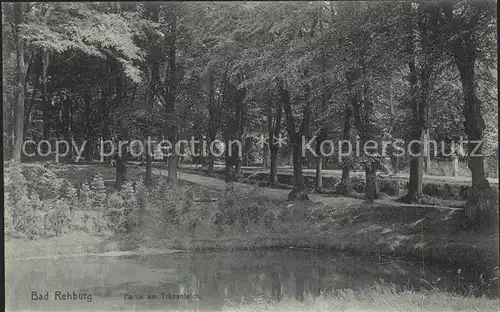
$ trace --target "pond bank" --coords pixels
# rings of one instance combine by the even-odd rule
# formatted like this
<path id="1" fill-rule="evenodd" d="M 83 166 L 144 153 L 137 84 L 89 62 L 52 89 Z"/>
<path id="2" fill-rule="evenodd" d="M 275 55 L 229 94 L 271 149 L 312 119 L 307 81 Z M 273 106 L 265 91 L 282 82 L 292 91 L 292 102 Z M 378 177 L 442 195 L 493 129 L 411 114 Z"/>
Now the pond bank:
<path id="1" fill-rule="evenodd" d="M 460 210 L 423 206 L 402 206 L 388 200 L 378 200 L 371 204 L 356 198 L 333 197 L 313 193 L 309 202 L 286 202 L 288 190 L 253 187 L 242 183 L 233 183 L 236 193 L 242 196 L 236 200 L 236 209 L 256 207 L 273 215 L 272 223 L 267 227 L 264 216 L 245 227 L 239 227 L 239 220 L 233 225 L 216 230 L 212 218 L 221 205 L 222 193 L 226 188 L 225 182 L 214 178 L 181 172 L 180 178 L 185 181 L 185 185 L 195 189 L 195 195 L 208 197 L 212 200 L 195 199 L 190 220 L 198 220 L 198 227 L 190 233 L 173 224 L 166 225 L 161 215 L 162 207 L 154 205 L 144 212 L 143 227 L 131 233 L 115 235 L 110 233 L 97 235 L 80 223 L 82 211 L 78 211 L 73 220 L 74 226 L 59 237 L 43 238 L 31 241 L 20 238 L 11 239 L 5 242 L 5 251 L 7 260 L 79 256 L 119 256 L 186 251 L 197 251 L 284 248 L 303 248 L 347 252 L 376 259 L 403 258 L 417 262 L 423 267 L 437 263 L 450 263 L 455 269 L 468 270 L 470 274 L 482 275 L 493 280 L 498 275 L 498 230 L 476 232 L 465 229 L 463 215 Z M 165 175 L 161 170 L 154 169 L 153 173 Z"/>

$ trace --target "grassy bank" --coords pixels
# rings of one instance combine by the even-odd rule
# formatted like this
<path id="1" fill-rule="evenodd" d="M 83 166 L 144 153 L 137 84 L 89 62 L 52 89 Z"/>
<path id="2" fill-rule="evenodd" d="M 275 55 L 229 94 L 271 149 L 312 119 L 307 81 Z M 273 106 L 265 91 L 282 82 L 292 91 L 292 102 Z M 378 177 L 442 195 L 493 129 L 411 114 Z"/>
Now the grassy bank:
<path id="1" fill-rule="evenodd" d="M 97 230 L 93 224 L 82 217 L 87 213 L 92 221 L 107 222 L 103 212 L 82 206 L 71 217 L 71 221 L 60 236 L 46 236 L 27 241 L 23 236 L 9 236 L 5 245 L 7 259 L 71 253 L 98 253 L 114 251 L 183 250 L 242 249 L 275 248 L 288 247 L 339 250 L 379 257 L 402 257 L 417 260 L 423 265 L 429 262 L 451 262 L 458 268 L 469 267 L 494 279 L 492 272 L 498 272 L 498 228 L 487 231 L 474 231 L 466 229 L 462 210 L 420 206 L 398 206 L 381 200 L 372 204 L 353 198 L 330 198 L 327 204 L 320 202 L 285 202 L 286 196 L 280 193 L 284 199 L 271 198 L 261 191 L 267 189 L 238 183 L 231 192 L 202 185 L 208 183 L 213 185 L 223 183 L 219 180 L 206 178 L 198 183 L 184 183 L 176 190 L 170 189 L 163 178 L 156 177 L 155 187 L 144 193 L 133 193 L 139 204 L 135 226 L 126 231 Z M 113 167 L 58 165 L 51 169 L 75 185 L 90 180 L 97 171 L 103 175 L 109 199 L 113 192 Z M 141 168 L 129 169 L 129 179 L 142 179 Z M 35 178 L 36 169 L 24 166 L 23 170 L 28 180 Z"/>
<path id="2" fill-rule="evenodd" d="M 336 294 L 328 294 L 317 297 L 308 297 L 301 301 L 294 300 L 290 298 L 285 298 L 279 302 L 275 301 L 258 300 L 248 303 L 232 304 L 228 304 L 224 311 L 231 312 L 256 311 L 341 311 L 350 312 L 377 311 L 381 312 L 390 311 L 405 311 L 409 312 L 426 311 L 494 311 L 498 309 L 499 300 L 458 296 L 452 294 L 435 291 L 421 292 L 406 291 L 402 292 L 397 292 L 389 287 L 381 287 L 377 286 L 372 289 L 368 289 L 362 292 L 343 292 Z"/>

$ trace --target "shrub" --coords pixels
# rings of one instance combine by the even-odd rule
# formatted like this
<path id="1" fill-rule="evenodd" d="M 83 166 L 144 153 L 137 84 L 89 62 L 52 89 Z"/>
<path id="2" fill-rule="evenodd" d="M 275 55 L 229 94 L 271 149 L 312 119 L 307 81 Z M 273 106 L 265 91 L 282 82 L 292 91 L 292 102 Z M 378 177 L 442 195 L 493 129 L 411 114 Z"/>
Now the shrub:
<path id="1" fill-rule="evenodd" d="M 277 219 L 281 222 L 286 221 L 295 222 L 299 220 L 306 220 L 309 216 L 309 212 L 308 208 L 306 204 L 297 202 L 283 206 L 278 207 Z"/>
<path id="2" fill-rule="evenodd" d="M 40 181 L 32 180 L 28 182 L 23 173 L 22 167 L 19 163 L 13 162 L 8 167 L 5 174 L 6 190 L 5 212 L 6 216 L 6 235 L 22 234 L 29 239 L 32 239 L 52 233 L 60 235 L 64 226 L 69 223 L 67 211 L 68 206 L 64 199 L 60 199 L 60 193 L 61 187 L 64 183 L 64 180 L 57 177 L 53 171 L 44 169 Z M 27 175 L 33 179 L 33 175 L 28 172 Z"/>
<path id="3" fill-rule="evenodd" d="M 91 197 L 91 206 L 93 210 L 102 210 L 104 207 L 106 199 L 106 191 L 104 182 L 101 174 L 97 173 L 93 178 L 93 179 L 88 186 L 92 193 L 93 197 Z"/>
<path id="4" fill-rule="evenodd" d="M 461 185 L 459 191 L 459 198 L 464 199 L 466 199 L 470 197 L 470 187 L 466 185 Z"/>
<path id="5" fill-rule="evenodd" d="M 351 177 L 349 180 L 350 185 L 355 191 L 359 193 L 363 193 L 365 189 L 365 182 L 364 178 L 356 175 L 356 176 Z"/>
<path id="6" fill-rule="evenodd" d="M 426 195 L 443 199 L 449 199 L 456 200 L 461 198 L 459 197 L 468 198 L 468 186 L 462 186 L 446 184 L 431 183 L 427 183 L 423 185 L 422 193 Z"/>
<path id="7" fill-rule="evenodd" d="M 52 232 L 57 236 L 61 235 L 64 226 L 69 224 L 70 220 L 68 215 L 69 211 L 69 207 L 66 202 L 61 200 L 57 200 L 53 205 L 49 205 L 46 209 L 46 213 L 44 217 L 45 225 L 45 230 Z"/>
<path id="8" fill-rule="evenodd" d="M 324 188 L 333 188 L 340 180 L 338 178 L 334 177 L 323 177 L 323 184 Z"/>
<path id="9" fill-rule="evenodd" d="M 115 192 L 108 196 L 106 200 L 106 209 L 103 214 L 107 227 L 116 233 L 125 232 L 129 232 L 138 225 L 139 215 L 139 208 L 136 191 L 134 189 L 132 182 L 125 182 L 120 192 Z M 98 220 L 93 220 L 93 227 L 99 232 L 102 230 L 103 226 Z"/>
<path id="10" fill-rule="evenodd" d="M 94 195 L 94 193 L 91 189 L 89 183 L 85 182 L 81 184 L 81 187 L 79 193 L 79 199 L 83 209 L 91 209 Z"/>
<path id="11" fill-rule="evenodd" d="M 5 193 L 4 196 L 5 196 L 4 201 L 5 201 L 4 210 L 4 231 L 6 236 L 10 236 L 14 233 L 13 222 L 14 224 L 13 213 L 14 213 L 13 208 L 9 203 L 11 201 L 9 197 L 9 193 Z"/>
<path id="12" fill-rule="evenodd" d="M 8 203 L 13 207 L 23 196 L 27 196 L 27 181 L 22 173 L 21 165 L 16 162 L 11 162 L 7 168 L 4 178 L 5 185 L 6 203 Z"/>
<path id="13" fill-rule="evenodd" d="M 130 210 L 136 210 L 138 207 L 137 199 L 135 195 L 135 191 L 132 182 L 125 182 L 122 188 L 119 193 L 124 202 L 125 207 Z"/>
<path id="14" fill-rule="evenodd" d="M 46 234 L 44 227 L 44 215 L 42 210 L 36 210 L 32 208 L 31 203 L 28 197 L 24 196 L 16 203 L 14 209 L 15 213 L 13 216 L 13 228 L 15 232 L 23 234 L 27 239 L 33 239 L 37 237 L 42 236 Z"/>
<path id="15" fill-rule="evenodd" d="M 467 202 L 465 208 L 465 213 L 469 220 L 469 225 L 473 228 L 488 231 L 495 229 L 495 232 L 498 232 L 499 206 L 498 191 L 490 187 L 489 183 L 486 179 L 476 185 L 473 185 L 471 189 L 471 196 Z"/>
<path id="16" fill-rule="evenodd" d="M 90 214 L 89 216 L 88 212 L 84 212 L 84 213 L 81 218 L 82 222 L 84 223 L 84 227 L 87 227 L 88 222 L 90 218 Z"/>
<path id="17" fill-rule="evenodd" d="M 148 203 L 150 199 L 150 194 L 148 189 L 141 180 L 136 182 L 135 191 L 136 197 L 139 210 L 144 210 L 148 204 Z"/>
<path id="18" fill-rule="evenodd" d="M 178 224 L 178 220 L 179 214 L 182 208 L 181 190 L 175 190 L 169 187 L 168 187 L 160 191 L 160 195 L 155 200 L 156 204 L 160 209 L 160 214 L 162 221 L 162 223 L 166 226 L 170 224 Z"/>
<path id="19" fill-rule="evenodd" d="M 380 179 L 379 182 L 380 191 L 386 194 L 393 196 L 398 195 L 400 191 L 400 185 L 397 181 L 393 180 L 384 179 Z"/>
<path id="20" fill-rule="evenodd" d="M 428 183 L 429 184 L 424 184 L 423 187 L 422 192 L 426 195 L 433 197 L 437 197 L 441 198 L 442 191 L 440 189 L 438 184 Z"/>
<path id="21" fill-rule="evenodd" d="M 443 198 L 452 199 L 458 199 L 459 197 L 460 190 L 458 186 L 454 186 L 449 184 L 444 184 L 443 187 Z"/>
<path id="22" fill-rule="evenodd" d="M 129 232 L 138 225 L 139 215 L 139 207 L 136 192 L 133 186 L 133 182 L 125 182 L 120 192 L 120 194 L 124 202 L 124 210 L 126 219 L 125 230 Z"/>
<path id="23" fill-rule="evenodd" d="M 126 214 L 127 212 L 124 206 L 124 201 L 119 194 L 120 193 L 115 192 L 110 195 L 107 200 L 107 209 L 104 215 L 106 219 L 108 228 L 109 228 L 116 233 L 121 232 L 125 232 L 126 228 Z"/>
<path id="24" fill-rule="evenodd" d="M 95 232 L 100 233 L 104 230 L 107 226 L 104 219 L 102 218 L 97 218 L 93 216 L 92 216 L 90 220 L 91 220 L 92 228 Z"/>
<path id="25" fill-rule="evenodd" d="M 78 199 L 78 193 L 75 187 L 69 182 L 68 183 L 65 194 L 66 200 L 69 206 L 69 209 L 70 213 L 73 213 L 75 208 L 81 207 L 81 205 Z"/>
<path id="26" fill-rule="evenodd" d="M 61 190 L 64 183 L 64 179 L 58 178 L 53 170 L 46 169 L 43 173 L 37 180 L 38 183 L 34 184 L 37 193 L 40 194 L 42 199 L 54 199 L 59 198 L 61 194 Z"/>
<path id="27" fill-rule="evenodd" d="M 222 222 L 223 224 L 232 225 L 237 220 L 236 199 L 236 195 L 233 188 L 231 183 L 226 183 L 226 189 L 220 198 L 218 204 L 218 209 L 221 214 Z"/>
<path id="28" fill-rule="evenodd" d="M 159 222 L 165 233 L 174 228 L 189 233 L 193 233 L 198 224 L 201 219 L 210 219 L 206 210 L 193 210 L 195 191 L 199 190 L 199 187 L 181 187 L 174 189 L 169 186 L 166 179 L 160 178 L 157 185 L 153 188 L 149 196 L 147 196 L 148 204 L 153 208 L 157 209 L 159 216 Z M 210 192 L 202 192 L 201 196 L 209 202 Z M 136 194 L 141 195 L 137 193 L 138 188 L 136 186 Z"/>
<path id="29" fill-rule="evenodd" d="M 194 204 L 194 191 L 191 187 L 187 189 L 184 195 L 184 199 L 182 209 L 182 213 L 187 213 L 192 210 L 191 209 Z"/>
<path id="30" fill-rule="evenodd" d="M 276 216 L 276 215 L 272 210 L 268 210 L 263 216 L 262 220 L 263 224 L 266 229 L 273 229 L 277 219 Z"/>
<path id="31" fill-rule="evenodd" d="M 250 205 L 246 205 L 240 206 L 237 210 L 237 217 L 239 224 L 243 227 L 241 228 L 245 229 L 251 224 L 253 224 L 258 223 L 260 214 L 259 213 L 260 208 L 258 204 L 254 203 L 250 203 Z"/>

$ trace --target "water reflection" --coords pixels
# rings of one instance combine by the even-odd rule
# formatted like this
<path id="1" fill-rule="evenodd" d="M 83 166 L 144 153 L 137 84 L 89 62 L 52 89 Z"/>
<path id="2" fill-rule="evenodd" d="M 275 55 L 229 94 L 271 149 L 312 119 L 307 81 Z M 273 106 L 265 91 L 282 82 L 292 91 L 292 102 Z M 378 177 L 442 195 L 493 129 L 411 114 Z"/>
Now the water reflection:
<path id="1" fill-rule="evenodd" d="M 141 260 L 142 264 L 155 268 L 174 268 L 179 275 L 177 279 L 172 279 L 162 284 L 161 289 L 172 292 L 198 293 L 203 303 L 219 305 L 228 300 L 232 302 L 247 301 L 260 297 L 280 301 L 285 295 L 302 301 L 306 295 L 318 296 L 323 292 L 334 292 L 347 289 L 358 290 L 372 285 L 376 282 L 393 284 L 398 287 L 418 290 L 432 287 L 435 281 L 444 281 L 444 286 L 449 290 L 461 283 L 466 282 L 463 277 L 458 277 L 442 268 L 427 266 L 423 272 L 419 263 L 412 263 L 394 260 L 392 261 L 378 262 L 371 259 L 332 253 L 322 253 L 295 250 L 252 252 L 232 252 L 181 254 L 170 256 L 153 256 Z"/>
<path id="2" fill-rule="evenodd" d="M 87 258 L 67 260 L 47 260 L 32 262 L 7 263 L 6 270 L 17 274 L 7 276 L 8 294 L 9 301 L 16 304 L 12 309 L 40 309 L 40 303 L 27 300 L 26 289 L 37 289 L 51 291 L 61 289 L 92 293 L 98 304 L 112 302 L 120 308 L 155 309 L 220 309 L 228 302 L 238 303 L 242 301 L 265 300 L 282 300 L 284 296 L 302 300 L 307 296 L 317 296 L 321 294 L 349 290 L 359 290 L 372 286 L 375 282 L 392 284 L 398 287 L 417 290 L 438 286 L 444 290 L 477 288 L 481 272 L 483 280 L 487 280 L 486 272 L 480 268 L 458 271 L 455 267 L 425 265 L 424 272 L 420 264 L 395 260 L 381 262 L 377 259 L 327 252 L 292 250 L 273 250 L 275 251 L 186 253 L 119 258 Z M 157 300 L 125 301 L 123 297 L 125 293 L 134 294 L 152 294 L 158 296 Z M 189 299 L 175 297 L 178 295 L 190 295 Z M 496 290 L 494 284 L 487 290 Z"/>

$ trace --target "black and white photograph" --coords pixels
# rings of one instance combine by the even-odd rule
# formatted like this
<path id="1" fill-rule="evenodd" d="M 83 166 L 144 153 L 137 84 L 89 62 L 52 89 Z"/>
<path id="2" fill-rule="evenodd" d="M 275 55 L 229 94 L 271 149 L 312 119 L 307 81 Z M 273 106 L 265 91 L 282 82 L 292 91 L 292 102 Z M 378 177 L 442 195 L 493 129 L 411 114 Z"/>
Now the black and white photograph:
<path id="1" fill-rule="evenodd" d="M 288 1 L 40 2 L 2 2 L 3 211 L 4 311 L 262 311 L 349 312 L 500 311 L 499 233 L 498 46 L 497 0 L 417 0 L 413 1 Z"/>

